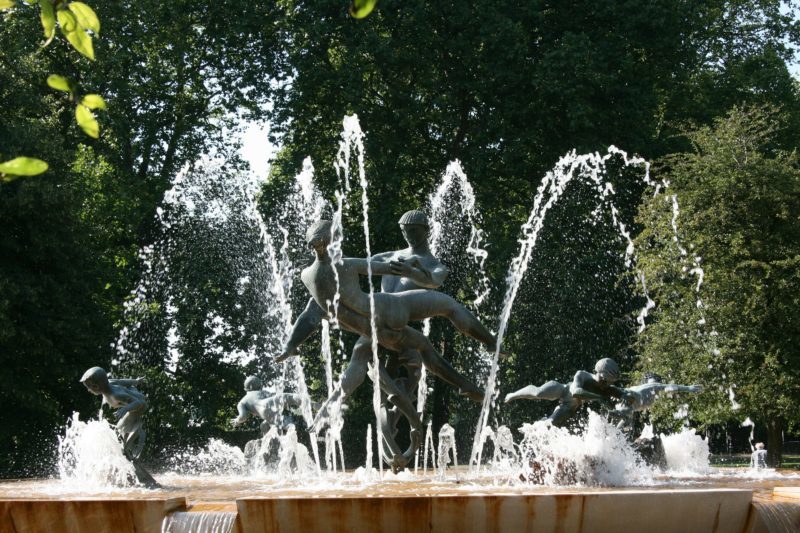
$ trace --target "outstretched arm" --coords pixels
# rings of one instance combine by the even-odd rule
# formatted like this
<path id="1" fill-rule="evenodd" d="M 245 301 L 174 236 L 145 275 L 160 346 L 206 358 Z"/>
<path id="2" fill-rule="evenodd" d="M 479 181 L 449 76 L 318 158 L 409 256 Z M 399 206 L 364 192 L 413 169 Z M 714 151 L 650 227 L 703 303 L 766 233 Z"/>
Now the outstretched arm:
<path id="1" fill-rule="evenodd" d="M 649 383 L 633 387 L 631 390 L 642 392 L 649 392 L 654 393 L 663 392 L 674 393 L 672 392 L 691 393 L 701 392 L 703 389 L 703 385 L 696 385 L 686 386 L 674 384 L 654 383 Z"/>
<path id="2" fill-rule="evenodd" d="M 351 268 L 360 275 L 364 276 L 368 275 L 368 263 L 371 268 L 372 275 L 380 276 L 393 274 L 391 264 L 381 260 L 369 260 L 361 258 L 347 258 L 343 260 L 346 265 Z"/>
<path id="3" fill-rule="evenodd" d="M 325 313 L 321 307 L 311 298 L 303 312 L 299 316 L 292 328 L 289 339 L 285 343 L 282 353 L 276 357 L 276 362 L 281 362 L 297 354 L 298 347 L 314 333 L 320 325 Z"/>
<path id="4" fill-rule="evenodd" d="M 407 278 L 411 280 L 419 286 L 428 289 L 437 289 L 443 284 L 449 274 L 447 267 L 440 263 L 434 269 L 430 270 L 426 268 L 420 263 L 418 259 L 414 258 L 413 259 L 404 261 L 403 260 L 393 261 L 389 263 L 392 268 L 392 274 L 398 276 Z"/>
<path id="5" fill-rule="evenodd" d="M 694 393 L 701 392 L 703 389 L 703 385 L 695 385 L 687 386 L 672 384 L 668 384 L 663 390 L 666 392 L 671 392 Z"/>

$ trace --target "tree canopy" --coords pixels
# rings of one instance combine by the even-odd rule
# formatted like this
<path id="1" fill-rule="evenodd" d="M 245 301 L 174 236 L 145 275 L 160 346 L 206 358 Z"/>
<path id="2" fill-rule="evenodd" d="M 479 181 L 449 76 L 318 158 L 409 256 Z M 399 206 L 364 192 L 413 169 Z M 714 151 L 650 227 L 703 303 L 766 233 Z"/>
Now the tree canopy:
<path id="1" fill-rule="evenodd" d="M 475 190 L 490 253 L 487 268 L 495 299 L 483 307 L 491 327 L 507 268 L 542 176 L 565 152 L 602 152 L 611 144 L 655 162 L 653 175 L 670 181 L 670 189 L 654 198 L 637 171 L 612 164 L 608 179 L 615 189 L 620 219 L 636 238 L 642 270 L 657 306 L 643 334 L 637 334 L 636 315 L 644 299 L 621 257 L 625 247 L 607 214 L 595 218 L 596 192 L 583 185 L 571 187 L 550 214 L 516 305 L 507 343 L 512 356 L 500 369 L 501 389 L 568 377 L 603 356 L 617 357 L 625 368 L 659 372 L 674 379 L 714 383 L 690 402 L 692 420 L 708 428 L 745 414 L 777 431 L 796 428 L 797 373 L 797 140 L 800 136 L 799 84 L 786 67 L 800 41 L 800 23 L 775 0 L 513 2 L 388 0 L 354 3 L 354 19 L 343 0 L 292 0 L 250 5 L 229 0 L 89 2 L 100 27 L 87 17 L 78 30 L 91 40 L 91 61 L 84 36 L 43 26 L 40 14 L 50 7 L 75 14 L 82 2 L 3 3 L 0 30 L 0 164 L 25 156 L 47 162 L 47 170 L 28 178 L 0 168 L 0 335 L 2 407 L 0 476 L 46 473 L 56 432 L 74 410 L 93 416 L 97 405 L 76 381 L 88 366 L 109 366 L 136 284 L 146 273 L 142 249 L 160 239 L 159 205 L 180 170 L 206 171 L 208 155 L 224 161 L 218 180 L 247 171 L 238 134 L 246 120 L 268 120 L 279 151 L 259 200 L 264 219 L 280 217 L 293 180 L 308 155 L 316 168 L 315 183 L 329 201 L 338 183 L 333 166 L 343 115 L 357 113 L 365 133 L 373 251 L 403 246 L 396 222 L 403 211 L 423 205 L 450 161 L 458 158 Z M 184 358 L 174 373 L 158 357 L 169 349 L 168 297 L 151 293 L 142 348 L 154 361 L 140 368 L 153 385 L 149 453 L 213 434 L 236 440 L 228 424 L 246 372 L 279 373 L 268 352 L 248 368 L 226 363 L 206 347 L 212 332 L 205 319 L 213 309 L 246 325 L 226 340 L 226 349 L 241 350 L 269 328 L 251 291 L 239 295 L 231 282 L 237 257 L 253 247 L 251 226 L 237 242 L 225 242 L 202 228 L 180 227 L 170 281 L 189 304 L 175 318 Z M 426 418 L 455 425 L 461 438 L 468 439 L 477 413 L 438 381 Z M 361 390 L 352 399 L 344 436 L 359 444 L 345 454 L 350 462 L 361 461 L 363 435 L 372 415 L 368 392 Z M 474 372 L 470 351 L 445 325 L 436 325 L 432 339 L 461 370 Z M 497 420 L 515 428 L 550 408 L 545 404 L 501 410 Z M 304 358 L 311 394 L 323 395 L 324 367 L 311 348 Z M 454 266 L 446 291 L 468 300 L 473 275 Z M 347 253 L 364 254 L 356 208 L 347 217 Z M 672 193 L 679 197 L 679 249 L 672 239 Z M 666 402 L 655 418 L 665 425 L 675 405 Z M 695 255 L 704 271 L 703 285 L 696 290 Z M 304 301 L 302 291 L 294 291 L 295 315 Z M 180 409 L 172 409 L 168 398 L 181 398 Z M 57 36 L 46 47 L 43 30 Z M 298 248 L 292 260 L 307 260 Z"/>

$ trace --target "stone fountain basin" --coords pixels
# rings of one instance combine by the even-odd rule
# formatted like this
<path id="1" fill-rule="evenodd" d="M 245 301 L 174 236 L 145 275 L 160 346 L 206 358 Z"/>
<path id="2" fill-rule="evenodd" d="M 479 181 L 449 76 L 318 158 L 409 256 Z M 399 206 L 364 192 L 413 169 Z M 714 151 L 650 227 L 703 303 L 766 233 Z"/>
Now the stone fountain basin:
<path id="1" fill-rule="evenodd" d="M 784 502 L 793 502 L 791 520 L 800 520 L 800 479 L 793 477 L 768 479 L 726 478 L 697 478 L 676 483 L 666 479 L 658 486 L 627 488 L 557 488 L 522 485 L 504 486 L 465 480 L 402 480 L 352 483 L 313 481 L 313 486 L 289 485 L 272 480 L 210 476 L 188 477 L 156 476 L 164 486 L 163 490 L 115 489 L 91 493 L 77 491 L 50 479 L 0 482 L 0 532 L 161 532 L 165 517 L 173 513 L 236 513 L 234 531 L 395 532 L 438 531 L 456 532 L 477 531 L 595 532 L 635 530 L 649 533 L 703 531 L 763 533 L 769 530 L 752 503 L 770 500 L 773 493 Z"/>

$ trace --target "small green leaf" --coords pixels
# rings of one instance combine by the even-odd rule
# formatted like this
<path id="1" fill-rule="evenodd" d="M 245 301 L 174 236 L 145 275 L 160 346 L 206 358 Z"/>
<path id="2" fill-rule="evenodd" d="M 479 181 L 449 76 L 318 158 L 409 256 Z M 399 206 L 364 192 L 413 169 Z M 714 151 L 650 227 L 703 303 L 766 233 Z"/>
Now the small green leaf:
<path id="1" fill-rule="evenodd" d="M 82 104 L 78 104 L 76 107 L 76 121 L 86 134 L 93 138 L 97 139 L 99 136 L 99 125 L 93 114 L 89 108 Z"/>
<path id="2" fill-rule="evenodd" d="M 75 16 L 79 25 L 86 30 L 90 30 L 99 35 L 100 29 L 100 22 L 95 12 L 86 4 L 82 2 L 71 2 L 67 5 L 69 9 Z"/>
<path id="3" fill-rule="evenodd" d="M 40 174 L 44 172 L 48 169 L 48 164 L 41 160 L 22 156 L 0 164 L 0 173 L 10 176 L 32 176 Z M 4 181 L 10 181 L 12 180 L 4 178 Z"/>
<path id="4" fill-rule="evenodd" d="M 53 74 L 48 76 L 47 83 L 51 88 L 69 93 L 71 90 L 69 82 L 65 77 L 58 75 Z"/>
<path id="5" fill-rule="evenodd" d="M 9 9 L 14 7 L 16 4 L 14 0 L 0 0 L 0 11 Z"/>
<path id="6" fill-rule="evenodd" d="M 62 32 L 75 49 L 90 60 L 94 60 L 94 55 L 92 39 L 78 24 L 77 19 L 74 14 L 70 11 L 62 9 L 58 11 L 57 16 Z M 48 0 L 41 0 L 46 2 Z"/>
<path id="7" fill-rule="evenodd" d="M 56 18 L 54 12 L 53 5 L 50 0 L 42 0 L 39 2 L 41 10 L 40 17 L 46 39 L 52 39 L 55 33 Z"/>
<path id="8" fill-rule="evenodd" d="M 377 4 L 377 0 L 353 0 L 352 4 L 350 5 L 349 12 L 353 18 L 360 19 L 364 18 L 370 14 L 373 10 Z"/>
<path id="9" fill-rule="evenodd" d="M 83 97 L 81 101 L 82 104 L 90 109 L 101 109 L 106 110 L 106 105 L 104 100 L 101 95 L 95 94 L 88 94 Z"/>

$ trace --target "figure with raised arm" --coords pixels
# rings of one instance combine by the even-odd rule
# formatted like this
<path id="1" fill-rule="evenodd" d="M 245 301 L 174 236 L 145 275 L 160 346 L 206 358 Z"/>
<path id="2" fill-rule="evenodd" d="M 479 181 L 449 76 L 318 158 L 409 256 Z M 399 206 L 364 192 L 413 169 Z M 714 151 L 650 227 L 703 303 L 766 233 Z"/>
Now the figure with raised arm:
<path id="1" fill-rule="evenodd" d="M 296 354 L 297 347 L 315 331 L 324 317 L 335 318 L 343 329 L 359 334 L 366 339 L 358 348 L 343 380 L 342 392 L 347 394 L 361 383 L 366 373 L 367 353 L 371 354 L 372 327 L 370 323 L 370 297 L 361 289 L 359 277 L 368 275 L 368 267 L 375 276 L 391 276 L 398 278 L 387 282 L 395 284 L 394 289 L 403 288 L 403 292 L 382 292 L 374 295 L 375 315 L 375 330 L 378 343 L 389 350 L 398 353 L 411 365 L 418 356 L 430 371 L 459 389 L 460 393 L 476 401 L 482 401 L 483 391 L 455 370 L 434 348 L 422 333 L 408 326 L 409 321 L 418 321 L 435 316 L 447 317 L 460 331 L 495 349 L 496 338 L 462 305 L 448 295 L 425 289 L 407 289 L 406 275 L 429 284 L 443 282 L 446 271 L 440 267 L 428 268 L 423 262 L 432 258 L 425 242 L 424 249 L 428 253 L 415 256 L 386 255 L 375 259 L 345 258 L 335 264 L 327 251 L 331 240 L 331 222 L 322 220 L 309 228 L 306 237 L 316 256 L 314 263 L 302 272 L 301 278 L 313 298 L 298 318 L 283 353 L 278 357 L 279 361 Z M 401 410 L 415 411 L 411 403 L 390 391 L 402 392 L 382 364 L 379 369 L 380 385 Z M 407 237 L 418 228 L 405 228 Z M 427 228 L 420 228 L 420 237 L 427 234 Z M 333 305 L 338 288 L 338 306 Z M 420 243 L 412 235 L 412 239 L 420 249 Z M 434 273 L 442 280 L 435 282 Z M 410 252 L 416 247 L 410 242 Z"/>
<path id="2" fill-rule="evenodd" d="M 116 429 L 122 440 L 124 453 L 134 466 L 139 481 L 148 486 L 158 486 L 157 482 L 151 476 L 138 462 L 144 447 L 146 435 L 143 425 L 143 416 L 149 407 L 146 397 L 136 387 L 142 383 L 143 379 L 109 379 L 105 370 L 99 367 L 93 367 L 85 372 L 80 381 L 92 394 L 104 397 L 101 404 L 118 410 L 113 414 L 117 420 Z"/>
<path id="3" fill-rule="evenodd" d="M 371 257 L 372 262 L 388 263 L 393 273 L 381 276 L 381 290 L 386 293 L 394 293 L 418 289 L 437 289 L 443 284 L 450 271 L 431 253 L 428 241 L 429 225 L 427 216 L 422 210 L 412 210 L 403 214 L 398 222 L 402 233 L 408 245 L 405 249 L 377 254 Z M 420 353 L 414 349 L 401 353 L 392 353 L 386 365 L 381 370 L 381 386 L 391 403 L 408 418 L 413 427 L 418 416 L 412 401 L 417 389 L 422 361 Z M 328 404 L 341 402 L 363 383 L 372 355 L 371 339 L 362 335 L 355 344 L 349 364 L 334 392 L 320 410 L 318 421 L 327 416 Z M 397 375 L 399 368 L 405 368 L 407 375 L 404 379 Z M 323 310 L 314 304 L 320 315 Z M 450 371 L 446 366 L 444 372 Z"/>
<path id="4" fill-rule="evenodd" d="M 335 266 L 326 248 L 331 241 L 331 222 L 322 221 L 309 228 L 306 240 L 316 253 L 316 261 L 302 272 L 301 279 L 311 294 L 316 305 L 325 311 L 321 316 L 310 303 L 298 318 L 285 350 L 278 359 L 280 361 L 296 353 L 297 346 L 315 330 L 323 316 L 336 317 L 343 329 L 371 338 L 370 311 L 370 297 L 361 288 L 358 277 L 367 275 L 368 262 L 374 276 L 396 275 L 397 267 L 391 263 L 354 258 L 345 258 Z M 400 293 L 378 293 L 374 294 L 376 330 L 379 344 L 390 350 L 401 353 L 410 350 L 418 351 L 424 364 L 435 374 L 459 388 L 462 394 L 476 401 L 482 401 L 483 392 L 453 369 L 451 365 L 439 355 L 422 333 L 408 326 L 409 322 L 439 316 L 447 317 L 459 331 L 481 342 L 493 350 L 497 340 L 465 307 L 448 295 L 430 290 L 408 290 Z M 338 279 L 339 307 L 333 305 Z"/>

